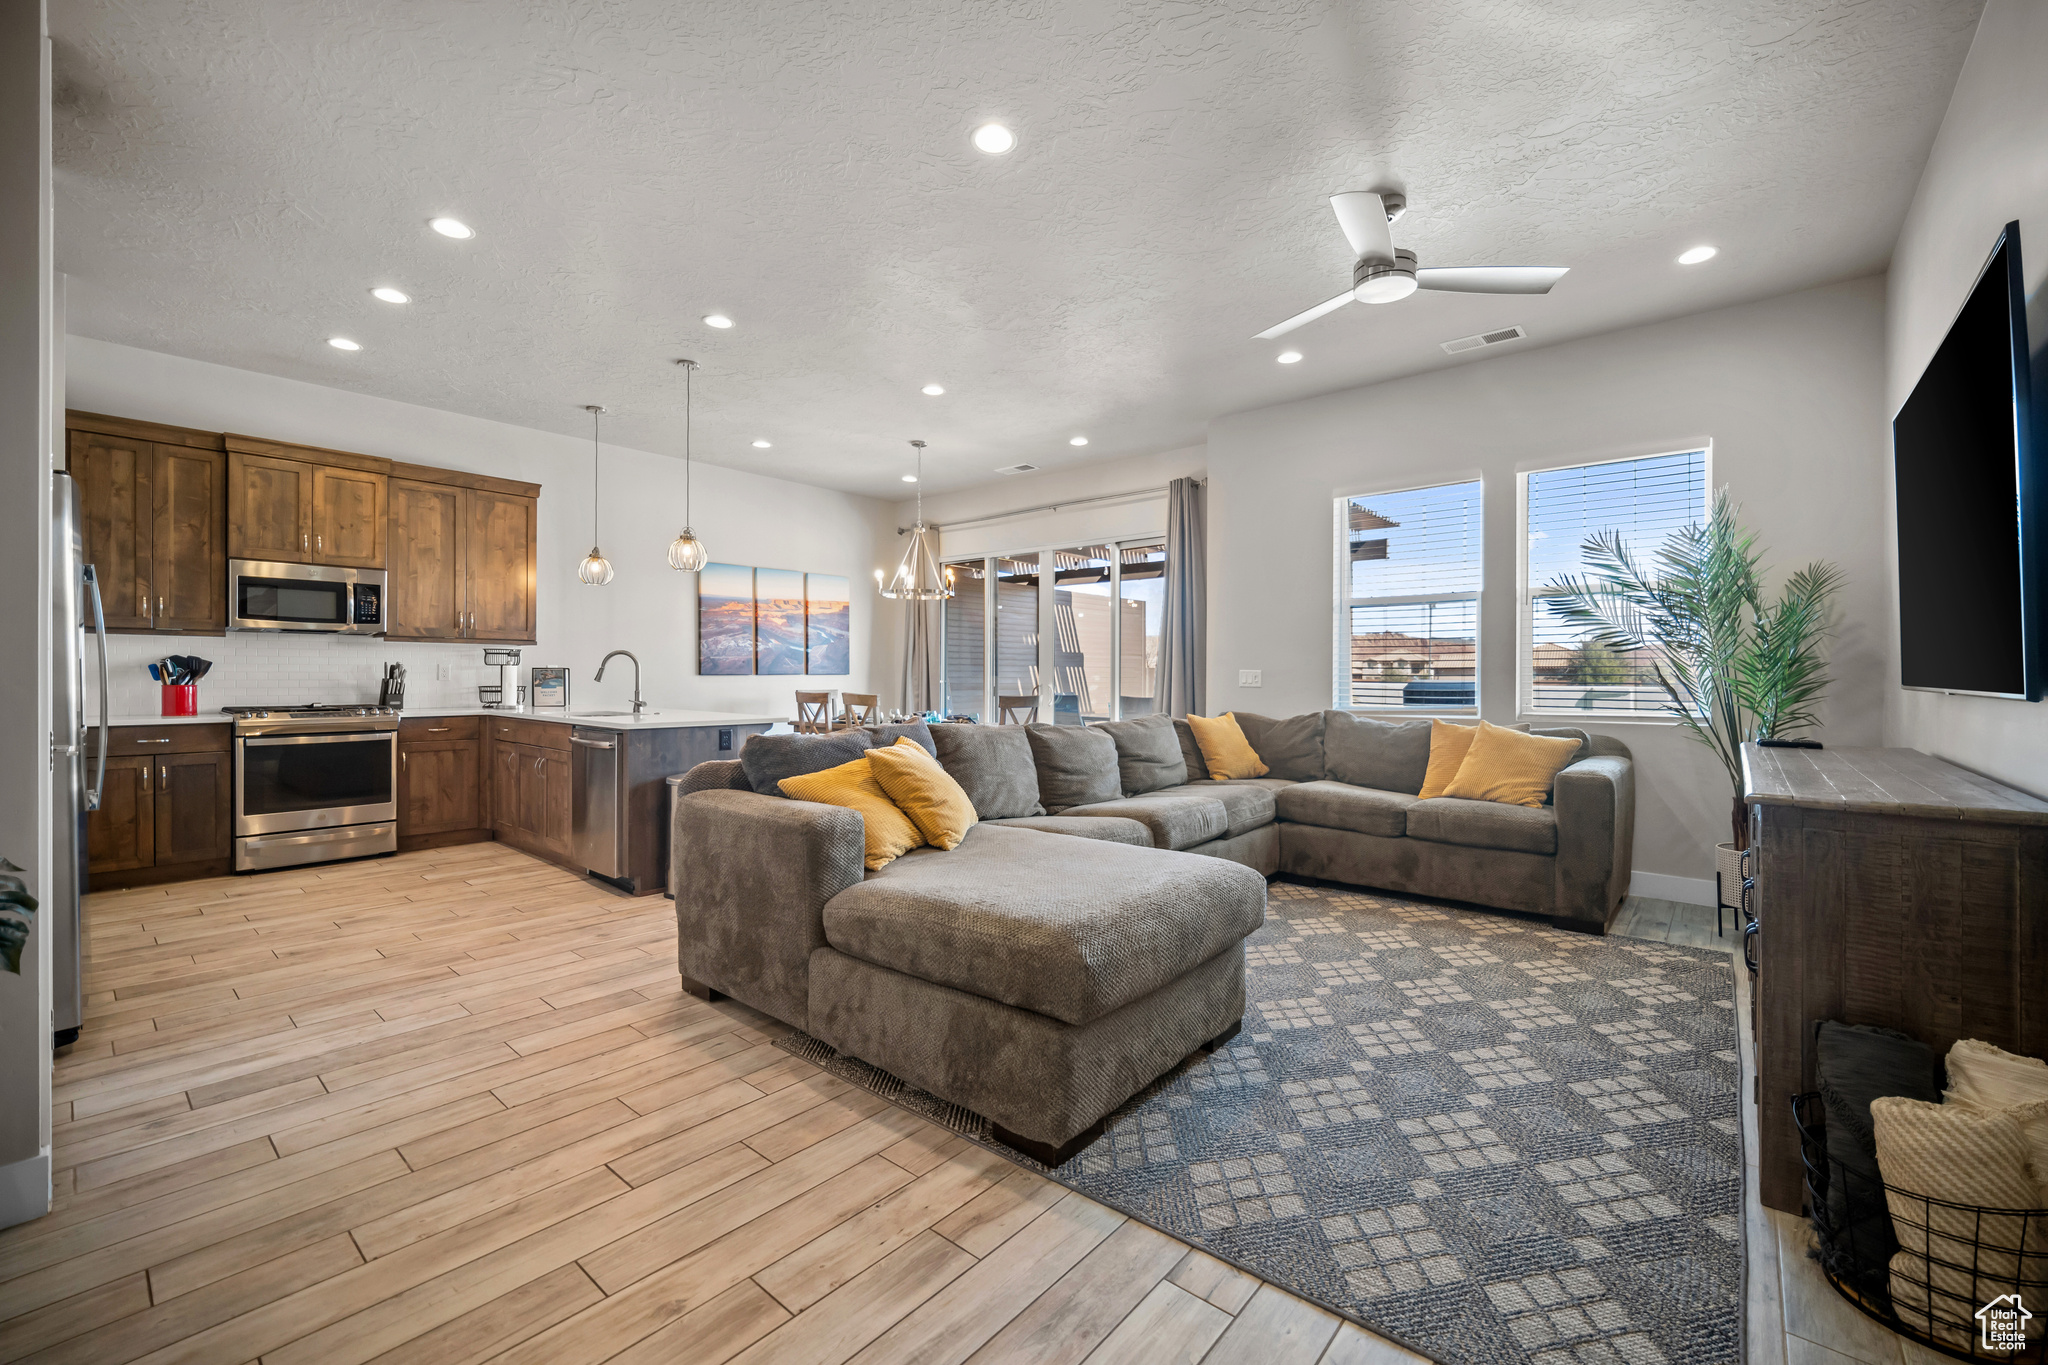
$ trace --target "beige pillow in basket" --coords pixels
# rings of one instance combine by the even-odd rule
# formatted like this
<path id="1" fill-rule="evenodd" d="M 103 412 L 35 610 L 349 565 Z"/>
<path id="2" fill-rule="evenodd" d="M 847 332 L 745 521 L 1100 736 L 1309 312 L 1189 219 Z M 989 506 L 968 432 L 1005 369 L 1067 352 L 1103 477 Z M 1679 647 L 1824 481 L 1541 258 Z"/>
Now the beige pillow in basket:
<path id="1" fill-rule="evenodd" d="M 2010 1114 L 1887 1096 L 1871 1102 L 1879 1167 L 1900 1250 L 1891 1260 L 1891 1295 L 1895 1311 L 1906 1325 L 1939 1341 L 1968 1349 L 1975 1336 L 1974 1312 L 2000 1294 L 2014 1292 L 2022 1270 L 2030 1280 L 2042 1274 L 2048 1239 L 2034 1231 L 2040 1221 L 2011 1216 L 1987 1216 L 1910 1197 L 1900 1190 L 1975 1208 L 2030 1209 L 2037 1203 L 2020 1122 Z"/>
<path id="2" fill-rule="evenodd" d="M 2008 1111 L 2020 1122 L 2026 1141 L 2031 1172 L 2040 1205 L 2048 1208 L 2048 1060 L 2013 1054 L 1980 1040 L 1961 1040 L 1952 1046 L 1945 1061 L 1949 1083 L 1944 1102 L 1982 1112 Z"/>

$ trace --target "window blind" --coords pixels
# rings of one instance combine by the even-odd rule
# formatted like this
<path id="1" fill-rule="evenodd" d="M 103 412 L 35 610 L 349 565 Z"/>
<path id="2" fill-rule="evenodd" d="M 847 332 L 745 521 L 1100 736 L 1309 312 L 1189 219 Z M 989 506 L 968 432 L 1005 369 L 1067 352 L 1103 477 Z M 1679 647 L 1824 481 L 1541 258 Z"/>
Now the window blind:
<path id="1" fill-rule="evenodd" d="M 1338 605 L 1338 706 L 1377 710 L 1472 710 L 1477 705 L 1478 603 L 1482 581 L 1483 487 L 1478 481 L 1338 499 L 1343 573 Z"/>

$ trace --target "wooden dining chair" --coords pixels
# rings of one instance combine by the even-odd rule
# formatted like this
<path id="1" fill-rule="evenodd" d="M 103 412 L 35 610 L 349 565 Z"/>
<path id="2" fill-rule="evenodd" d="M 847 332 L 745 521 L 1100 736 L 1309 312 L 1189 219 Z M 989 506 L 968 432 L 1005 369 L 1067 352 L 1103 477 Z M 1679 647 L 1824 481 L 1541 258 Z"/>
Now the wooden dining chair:
<path id="1" fill-rule="evenodd" d="M 999 724 L 1029 724 L 1036 723 L 1039 699 L 1036 694 L 1019 695 L 999 695 L 997 699 L 999 704 Z"/>
<path id="2" fill-rule="evenodd" d="M 864 694 L 842 693 L 842 725 L 847 728 L 876 725 L 882 722 L 878 694 Z"/>
<path id="3" fill-rule="evenodd" d="M 832 727 L 830 717 L 831 694 L 827 692 L 799 692 L 795 693 L 797 715 L 793 725 L 795 732 L 801 734 L 826 734 Z"/>

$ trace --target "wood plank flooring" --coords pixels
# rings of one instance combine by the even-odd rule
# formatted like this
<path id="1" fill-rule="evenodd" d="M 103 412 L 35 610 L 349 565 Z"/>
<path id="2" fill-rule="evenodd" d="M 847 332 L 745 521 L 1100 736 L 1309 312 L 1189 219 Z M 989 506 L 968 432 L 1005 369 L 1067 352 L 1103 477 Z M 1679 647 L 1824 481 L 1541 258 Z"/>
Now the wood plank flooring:
<path id="1" fill-rule="evenodd" d="M 1289 1295 L 856 1090 L 771 1046 L 780 1025 L 731 1002 L 708 1006 L 679 993 L 671 903 L 659 896 L 635 899 L 493 843 L 336 866 L 106 893 L 89 898 L 86 1030 L 56 1063 L 56 1206 L 47 1217 L 0 1233 L 0 1361 L 238 1365 L 665 1362 L 818 1365 L 1181 1362 L 1389 1365 L 1418 1359 Z"/>

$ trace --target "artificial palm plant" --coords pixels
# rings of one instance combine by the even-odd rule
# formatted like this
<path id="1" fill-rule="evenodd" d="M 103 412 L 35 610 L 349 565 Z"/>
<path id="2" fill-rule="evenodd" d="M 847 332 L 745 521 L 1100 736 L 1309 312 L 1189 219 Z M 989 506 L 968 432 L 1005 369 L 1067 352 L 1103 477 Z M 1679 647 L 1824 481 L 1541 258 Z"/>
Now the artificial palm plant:
<path id="1" fill-rule="evenodd" d="M 0 968 L 19 976 L 22 953 L 29 936 L 32 916 L 39 904 L 21 877 L 13 875 L 23 870 L 0 856 Z"/>
<path id="2" fill-rule="evenodd" d="M 1646 565 L 1616 530 L 1594 534 L 1582 546 L 1587 574 L 1560 578 L 1548 586 L 1544 601 L 1555 616 L 1586 631 L 1586 641 L 1648 662 L 1666 697 L 1664 709 L 1720 759 L 1733 788 L 1732 828 L 1737 849 L 1748 844 L 1739 748 L 1744 741 L 1788 737 L 1817 725 L 1816 707 L 1829 682 L 1822 648 L 1833 630 L 1829 607 L 1842 579 L 1837 567 L 1817 560 L 1790 574 L 1775 601 L 1766 599 L 1754 533 L 1741 529 L 1725 488 L 1717 491 L 1707 521 L 1674 531 Z"/>

